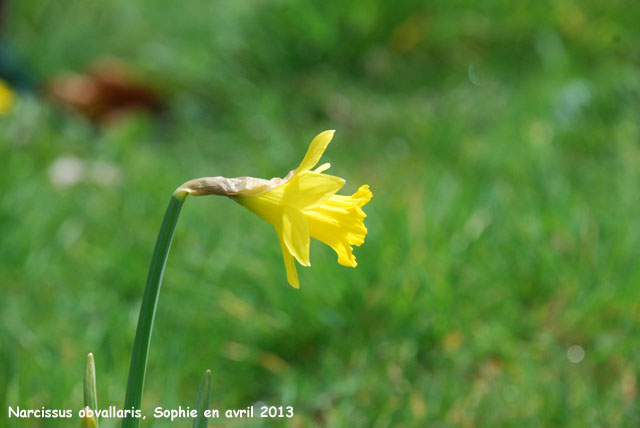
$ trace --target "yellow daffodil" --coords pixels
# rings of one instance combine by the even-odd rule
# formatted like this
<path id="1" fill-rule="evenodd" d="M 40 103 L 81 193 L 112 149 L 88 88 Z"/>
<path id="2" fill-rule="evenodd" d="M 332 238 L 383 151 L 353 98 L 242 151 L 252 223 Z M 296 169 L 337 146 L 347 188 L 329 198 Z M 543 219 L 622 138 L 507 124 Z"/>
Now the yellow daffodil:
<path id="1" fill-rule="evenodd" d="M 250 177 L 227 178 L 223 177 L 208 177 L 192 180 L 181 186 L 176 192 L 199 196 L 215 194 L 227 196 L 244 206 L 264 220 L 272 224 L 279 237 L 289 284 L 298 289 L 299 283 L 294 258 L 304 266 L 310 266 L 309 250 L 310 238 L 315 238 L 334 249 L 338 256 L 338 263 L 347 266 L 355 267 L 357 263 L 351 247 L 363 244 L 367 230 L 363 222 L 366 216 L 362 208 L 371 198 L 372 194 L 368 185 L 363 185 L 351 196 L 336 195 L 337 191 L 342 188 L 345 182 L 342 178 L 323 173 L 331 166 L 326 163 L 314 169 L 332 138 L 335 131 L 325 131 L 314 138 L 301 164 L 284 178 L 275 178 L 268 180 Z"/>
<path id="2" fill-rule="evenodd" d="M 15 97 L 15 93 L 11 88 L 4 80 L 0 79 L 0 115 L 5 114 L 9 112 L 14 102 Z"/>

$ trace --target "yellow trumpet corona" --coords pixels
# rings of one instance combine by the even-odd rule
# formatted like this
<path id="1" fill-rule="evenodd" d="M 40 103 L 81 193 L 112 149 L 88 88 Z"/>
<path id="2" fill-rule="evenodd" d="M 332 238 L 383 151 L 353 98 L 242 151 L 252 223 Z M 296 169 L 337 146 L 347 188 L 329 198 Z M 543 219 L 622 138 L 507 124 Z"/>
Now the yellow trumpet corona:
<path id="1" fill-rule="evenodd" d="M 280 240 L 288 281 L 291 286 L 299 289 L 299 280 L 294 259 L 304 266 L 310 266 L 309 249 L 311 236 L 331 247 L 338 254 L 338 261 L 341 265 L 355 267 L 357 263 L 351 247 L 361 245 L 364 241 L 367 231 L 363 221 L 366 216 L 362 208 L 373 197 L 368 185 L 363 185 L 351 196 L 336 195 L 337 191 L 343 187 L 345 179 L 323 173 L 331 166 L 326 163 L 314 169 L 333 137 L 335 131 L 324 131 L 313 139 L 302 162 L 284 178 L 275 178 L 268 180 L 250 177 L 227 178 L 223 177 L 206 177 L 192 180 L 182 185 L 176 192 L 198 196 L 215 194 L 227 196 L 250 210 L 264 220 L 272 224 Z"/>

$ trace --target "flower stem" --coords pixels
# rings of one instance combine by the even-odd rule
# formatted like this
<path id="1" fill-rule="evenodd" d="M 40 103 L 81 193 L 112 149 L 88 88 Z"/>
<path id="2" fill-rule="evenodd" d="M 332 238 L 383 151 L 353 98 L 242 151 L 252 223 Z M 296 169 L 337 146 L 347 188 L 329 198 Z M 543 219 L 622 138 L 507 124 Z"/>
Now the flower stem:
<path id="1" fill-rule="evenodd" d="M 180 211 L 186 197 L 186 192 L 177 192 L 172 195 L 161 226 L 152 258 L 141 306 L 132 355 L 125 399 L 124 410 L 140 409 L 144 384 L 150 342 L 160 289 L 167 258 Z M 137 428 L 139 424 L 139 418 L 129 416 L 123 419 L 122 428 Z"/>

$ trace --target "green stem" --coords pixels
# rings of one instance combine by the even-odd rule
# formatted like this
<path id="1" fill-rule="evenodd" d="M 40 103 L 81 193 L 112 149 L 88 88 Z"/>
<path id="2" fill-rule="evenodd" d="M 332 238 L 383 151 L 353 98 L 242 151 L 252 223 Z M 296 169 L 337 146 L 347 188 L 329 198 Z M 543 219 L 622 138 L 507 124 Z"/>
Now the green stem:
<path id="1" fill-rule="evenodd" d="M 158 236 L 151 262 L 141 306 L 134 344 L 131 361 L 126 393 L 124 406 L 124 410 L 140 409 L 144 384 L 150 342 L 161 284 L 168 254 L 180 211 L 186 197 L 186 193 L 177 191 L 172 196 L 165 214 Z M 133 417 L 123 418 L 122 428 L 138 428 L 140 419 Z"/>

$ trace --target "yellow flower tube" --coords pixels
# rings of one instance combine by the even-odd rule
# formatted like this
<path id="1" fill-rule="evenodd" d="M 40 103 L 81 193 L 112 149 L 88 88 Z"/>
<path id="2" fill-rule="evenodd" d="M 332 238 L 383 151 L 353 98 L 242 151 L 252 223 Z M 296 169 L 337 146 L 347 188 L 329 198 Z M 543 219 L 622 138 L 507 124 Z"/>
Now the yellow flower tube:
<path id="1" fill-rule="evenodd" d="M 366 216 L 362 208 L 373 197 L 368 185 L 363 185 L 351 196 L 336 195 L 337 191 L 343 187 L 345 180 L 339 177 L 323 173 L 331 166 L 327 163 L 314 169 L 333 137 L 335 131 L 325 131 L 316 136 L 311 143 L 305 156 L 299 166 L 283 178 L 275 178 L 268 180 L 250 177 L 227 178 L 223 177 L 205 177 L 189 181 L 178 188 L 174 194 L 188 194 L 196 196 L 211 195 L 224 195 L 244 206 L 264 220 L 272 224 L 280 240 L 288 281 L 294 288 L 299 288 L 299 281 L 294 259 L 304 266 L 310 266 L 309 246 L 311 236 L 331 247 L 338 254 L 338 263 L 347 266 L 355 267 L 357 263 L 351 247 L 361 245 L 364 241 L 367 231 L 363 221 Z"/>

